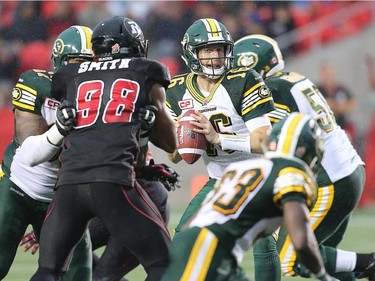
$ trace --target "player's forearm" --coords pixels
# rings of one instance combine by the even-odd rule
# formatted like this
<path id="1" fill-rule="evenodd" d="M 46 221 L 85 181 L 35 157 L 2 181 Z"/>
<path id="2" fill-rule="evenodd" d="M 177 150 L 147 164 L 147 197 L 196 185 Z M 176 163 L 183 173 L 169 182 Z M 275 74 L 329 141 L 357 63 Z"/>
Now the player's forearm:
<path id="1" fill-rule="evenodd" d="M 263 148 L 263 146 L 267 139 L 268 133 L 272 128 L 270 121 L 267 115 L 263 115 L 261 116 L 260 116 L 250 120 L 245 123 L 250 133 L 251 152 L 254 153 L 264 153 Z"/>
<path id="2" fill-rule="evenodd" d="M 297 249 L 296 250 L 297 255 L 298 259 L 299 260 L 307 267 L 312 274 L 317 275 L 318 275 L 323 272 L 325 273 L 325 269 L 320 253 L 318 249 L 318 245 L 314 243 L 309 243 L 304 247 Z"/>
<path id="3" fill-rule="evenodd" d="M 297 201 L 291 201 L 284 203 L 283 207 L 284 215 L 284 224 L 286 227 L 290 236 L 291 241 L 297 254 L 298 260 L 306 266 L 312 274 L 318 275 L 325 272 L 325 268 L 320 254 L 318 244 L 309 222 L 309 210 L 305 204 Z"/>
<path id="4" fill-rule="evenodd" d="M 177 148 L 177 138 L 175 126 L 172 120 L 169 116 L 165 115 L 158 115 L 153 128 L 150 135 L 150 140 L 154 145 L 168 153 L 173 153 Z"/>
<path id="5" fill-rule="evenodd" d="M 20 152 L 26 164 L 30 166 L 35 166 L 42 163 L 48 161 L 54 157 L 58 151 L 60 147 L 63 137 L 58 131 L 54 124 L 48 131 L 41 135 L 34 136 L 30 136 L 26 138 L 20 147 Z"/>
<path id="6" fill-rule="evenodd" d="M 264 144 L 266 143 L 268 130 L 271 130 L 271 127 L 266 126 L 259 128 L 250 134 L 251 152 L 254 153 L 259 153 L 263 154 L 264 152 Z"/>

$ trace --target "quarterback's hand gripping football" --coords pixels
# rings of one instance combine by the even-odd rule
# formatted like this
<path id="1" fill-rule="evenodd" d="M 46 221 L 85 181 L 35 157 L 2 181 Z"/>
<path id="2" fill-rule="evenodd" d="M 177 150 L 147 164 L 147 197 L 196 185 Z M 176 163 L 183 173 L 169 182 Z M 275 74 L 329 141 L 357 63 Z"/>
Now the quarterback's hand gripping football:
<path id="1" fill-rule="evenodd" d="M 34 232 L 32 231 L 26 234 L 25 234 L 21 241 L 20 240 L 19 246 L 21 246 L 25 245 L 23 251 L 26 252 L 31 248 L 33 247 L 31 254 L 34 255 L 37 251 L 39 248 L 39 243 L 38 243 Z"/>
<path id="2" fill-rule="evenodd" d="M 63 136 L 67 136 L 68 135 L 70 131 L 72 131 L 76 121 L 76 111 L 74 107 L 67 101 L 66 100 L 61 103 L 57 109 L 56 114 L 56 123 L 58 130 Z"/>

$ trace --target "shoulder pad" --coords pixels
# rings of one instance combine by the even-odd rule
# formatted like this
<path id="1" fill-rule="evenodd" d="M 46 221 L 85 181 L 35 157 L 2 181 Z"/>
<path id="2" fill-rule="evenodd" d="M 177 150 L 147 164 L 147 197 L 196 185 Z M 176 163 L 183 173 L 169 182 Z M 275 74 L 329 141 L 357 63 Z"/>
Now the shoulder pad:
<path id="1" fill-rule="evenodd" d="M 143 66 L 141 67 L 146 67 L 147 69 L 147 75 L 148 79 L 149 79 L 158 83 L 160 83 L 166 90 L 170 83 L 170 79 L 171 79 L 169 71 L 167 67 L 163 64 L 155 60 L 146 59 L 144 58 L 140 58 L 139 60 Z"/>
<path id="2" fill-rule="evenodd" d="M 28 111 L 33 112 L 39 112 L 41 104 L 43 104 L 44 98 L 50 94 L 52 77 L 53 73 L 43 70 L 38 70 L 34 69 L 25 72 L 21 74 L 16 84 L 13 89 L 12 94 L 12 103 L 14 107 L 20 110 Z"/>
<path id="3" fill-rule="evenodd" d="M 183 85 L 184 85 L 184 84 L 189 73 L 183 73 L 185 74 L 174 75 L 176 76 L 172 77 L 171 82 L 168 88 L 172 88 L 176 86 Z"/>
<path id="4" fill-rule="evenodd" d="M 273 193 L 275 198 L 280 199 L 289 193 L 301 193 L 305 198 L 309 208 L 316 199 L 317 195 L 317 188 L 315 182 L 309 173 L 303 170 L 296 167 L 288 167 L 283 169 L 279 172 L 278 176 L 275 181 Z"/>

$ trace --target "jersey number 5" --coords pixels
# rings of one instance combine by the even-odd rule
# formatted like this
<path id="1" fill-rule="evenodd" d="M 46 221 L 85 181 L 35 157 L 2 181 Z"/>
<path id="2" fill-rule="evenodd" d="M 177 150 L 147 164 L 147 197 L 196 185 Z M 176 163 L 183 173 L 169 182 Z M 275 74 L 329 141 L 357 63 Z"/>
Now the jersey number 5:
<path id="1" fill-rule="evenodd" d="M 130 122 L 134 109 L 134 105 L 138 98 L 140 87 L 138 83 L 134 81 L 125 79 L 118 79 L 113 82 L 110 89 L 109 100 L 103 100 L 104 86 L 104 82 L 100 80 L 93 80 L 82 83 L 78 88 L 76 100 L 77 108 L 77 116 L 75 128 L 81 128 L 91 126 L 99 119 L 101 106 L 105 106 L 102 116 L 103 123 L 126 122 Z"/>

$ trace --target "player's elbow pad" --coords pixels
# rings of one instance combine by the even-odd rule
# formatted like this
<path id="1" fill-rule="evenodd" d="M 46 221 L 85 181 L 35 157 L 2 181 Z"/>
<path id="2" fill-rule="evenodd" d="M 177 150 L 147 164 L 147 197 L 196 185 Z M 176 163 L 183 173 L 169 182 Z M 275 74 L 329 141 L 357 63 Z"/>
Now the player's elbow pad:
<path id="1" fill-rule="evenodd" d="M 48 161 L 55 156 L 61 146 L 56 146 L 50 143 L 47 138 L 48 131 L 41 135 L 27 137 L 22 144 L 19 149 L 23 159 L 26 165 L 28 165 L 32 167 L 37 165 Z"/>

